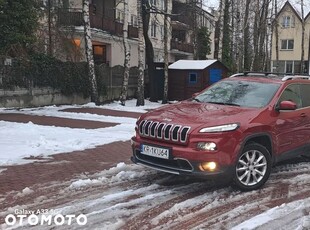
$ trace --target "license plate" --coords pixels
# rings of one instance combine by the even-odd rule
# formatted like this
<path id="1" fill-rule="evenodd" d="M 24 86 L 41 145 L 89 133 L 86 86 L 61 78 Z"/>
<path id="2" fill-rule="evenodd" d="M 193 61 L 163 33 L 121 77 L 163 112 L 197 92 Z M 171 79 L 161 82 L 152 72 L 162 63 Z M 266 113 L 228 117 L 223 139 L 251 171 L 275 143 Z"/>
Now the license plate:
<path id="1" fill-rule="evenodd" d="M 169 149 L 167 148 L 156 147 L 147 145 L 142 144 L 144 145 L 141 145 L 141 154 L 142 154 L 159 158 L 168 159 L 169 159 Z"/>

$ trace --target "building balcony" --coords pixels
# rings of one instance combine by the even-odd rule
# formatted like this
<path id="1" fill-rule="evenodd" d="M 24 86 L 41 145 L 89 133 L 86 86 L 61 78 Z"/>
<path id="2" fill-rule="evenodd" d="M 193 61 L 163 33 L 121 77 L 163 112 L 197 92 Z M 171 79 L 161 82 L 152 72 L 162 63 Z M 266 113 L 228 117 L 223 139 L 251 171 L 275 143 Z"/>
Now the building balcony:
<path id="1" fill-rule="evenodd" d="M 90 24 L 91 28 L 99 29 L 108 32 L 112 35 L 122 36 L 123 32 L 123 23 L 110 18 L 106 18 L 102 15 L 97 15 L 99 14 L 93 15 L 91 13 L 90 18 Z M 57 19 L 58 25 L 63 26 L 83 26 L 83 15 L 81 11 L 59 10 Z M 131 25 L 128 25 L 128 37 L 131 38 L 138 38 L 138 28 L 135 27 Z"/>
<path id="2" fill-rule="evenodd" d="M 176 50 L 188 53 L 192 53 L 194 52 L 194 48 L 192 44 L 185 43 L 178 41 L 171 41 L 171 50 L 176 49 Z"/>

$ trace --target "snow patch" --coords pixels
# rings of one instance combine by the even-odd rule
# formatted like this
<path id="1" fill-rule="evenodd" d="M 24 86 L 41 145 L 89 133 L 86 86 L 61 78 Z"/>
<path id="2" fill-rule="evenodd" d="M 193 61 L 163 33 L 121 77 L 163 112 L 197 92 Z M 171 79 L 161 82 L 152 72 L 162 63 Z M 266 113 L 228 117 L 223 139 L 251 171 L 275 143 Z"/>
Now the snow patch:
<path id="1" fill-rule="evenodd" d="M 33 193 L 35 192 L 31 189 L 27 187 L 25 188 L 20 192 L 16 194 L 18 195 L 15 196 L 19 197 L 22 197 Z"/>
<path id="2" fill-rule="evenodd" d="M 255 229 L 266 225 L 270 229 L 281 229 L 278 227 L 285 226 L 289 229 L 293 229 L 287 226 L 292 226 L 292 223 L 297 220 L 298 222 L 302 221 L 302 225 L 296 224 L 295 228 L 296 227 L 306 227 L 305 229 L 309 229 L 307 227 L 310 227 L 310 222 L 309 218 L 310 212 L 310 198 L 305 198 L 307 199 L 295 201 L 287 204 L 283 204 L 280 206 L 275 207 L 267 211 L 248 220 L 232 228 L 231 230 L 246 230 Z"/>

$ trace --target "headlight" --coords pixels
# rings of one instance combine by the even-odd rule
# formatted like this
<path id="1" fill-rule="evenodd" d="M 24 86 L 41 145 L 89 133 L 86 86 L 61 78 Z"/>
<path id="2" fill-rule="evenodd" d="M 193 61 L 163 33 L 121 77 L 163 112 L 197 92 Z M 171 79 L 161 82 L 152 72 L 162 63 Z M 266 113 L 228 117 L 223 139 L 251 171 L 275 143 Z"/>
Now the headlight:
<path id="1" fill-rule="evenodd" d="M 197 144 L 197 148 L 201 150 L 208 151 L 216 151 L 217 149 L 217 145 L 213 142 L 198 142 Z"/>
<path id="2" fill-rule="evenodd" d="M 239 124 L 235 123 L 231 124 L 229 124 L 217 126 L 211 127 L 202 128 L 199 132 L 202 133 L 207 133 L 220 132 L 231 131 L 236 130 L 239 126 Z"/>

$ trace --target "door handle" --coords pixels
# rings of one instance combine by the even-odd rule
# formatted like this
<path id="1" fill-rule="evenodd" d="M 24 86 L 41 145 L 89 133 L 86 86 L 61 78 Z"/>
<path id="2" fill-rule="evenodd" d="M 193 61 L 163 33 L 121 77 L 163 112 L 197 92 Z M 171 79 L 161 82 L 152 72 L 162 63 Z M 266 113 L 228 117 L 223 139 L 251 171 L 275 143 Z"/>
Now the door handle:
<path id="1" fill-rule="evenodd" d="M 302 113 L 301 112 L 300 117 L 306 117 L 308 116 L 304 113 Z"/>

